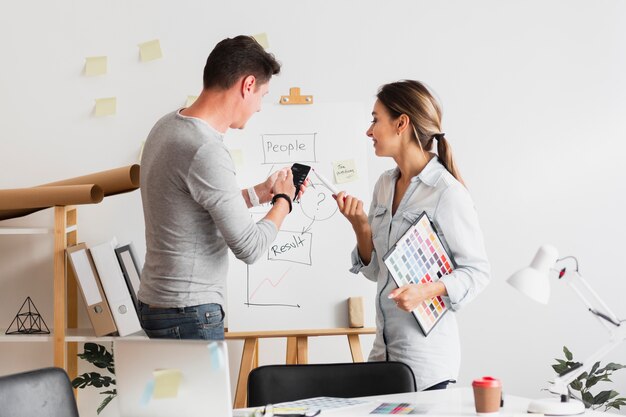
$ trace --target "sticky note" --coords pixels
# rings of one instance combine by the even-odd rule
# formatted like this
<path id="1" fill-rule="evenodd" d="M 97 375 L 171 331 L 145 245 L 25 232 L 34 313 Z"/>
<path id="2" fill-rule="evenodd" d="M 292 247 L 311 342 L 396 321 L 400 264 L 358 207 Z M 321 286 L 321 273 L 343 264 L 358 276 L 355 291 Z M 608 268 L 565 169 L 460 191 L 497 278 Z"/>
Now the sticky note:
<path id="1" fill-rule="evenodd" d="M 345 160 L 333 162 L 333 168 L 335 183 L 340 184 L 354 181 L 358 179 L 358 172 L 357 174 L 356 164 L 354 160 Z"/>
<path id="2" fill-rule="evenodd" d="M 162 369 L 153 371 L 154 381 L 153 399 L 175 398 L 178 396 L 178 392 L 182 377 L 181 371 L 177 369 Z"/>
<path id="3" fill-rule="evenodd" d="M 224 360 L 222 351 L 219 347 L 217 343 L 213 342 L 208 347 L 210 352 L 211 366 L 213 370 L 218 370 L 224 367 Z"/>
<path id="4" fill-rule="evenodd" d="M 186 106 L 184 107 L 189 107 L 197 100 L 198 96 L 190 95 L 188 97 L 187 95 Z"/>
<path id="5" fill-rule="evenodd" d="M 95 115 L 99 117 L 102 116 L 116 115 L 116 97 L 111 97 L 109 98 L 100 98 L 95 100 L 96 103 L 95 108 Z"/>
<path id="6" fill-rule="evenodd" d="M 142 395 L 139 401 L 140 406 L 144 407 L 148 405 L 153 395 L 154 389 L 155 381 L 151 379 L 151 380 L 147 382 Z"/>
<path id="7" fill-rule="evenodd" d="M 145 140 L 141 142 L 141 144 L 138 157 L 138 161 L 140 164 L 142 156 L 145 144 Z"/>
<path id="8" fill-rule="evenodd" d="M 91 57 L 86 57 L 85 68 L 85 75 L 92 76 L 103 75 L 107 73 L 107 56 L 95 56 Z"/>
<path id="9" fill-rule="evenodd" d="M 269 44 L 268 37 L 266 33 L 258 33 L 260 34 L 252 35 L 252 37 L 265 49 L 269 49 Z"/>
<path id="10" fill-rule="evenodd" d="M 240 149 L 232 149 L 230 150 L 229 150 L 231 157 L 237 169 L 243 167 L 244 158 L 243 155 L 243 151 Z"/>
<path id="11" fill-rule="evenodd" d="M 160 45 L 160 41 L 157 39 L 139 44 L 140 52 L 140 58 L 142 62 L 146 62 L 162 58 L 162 51 Z"/>

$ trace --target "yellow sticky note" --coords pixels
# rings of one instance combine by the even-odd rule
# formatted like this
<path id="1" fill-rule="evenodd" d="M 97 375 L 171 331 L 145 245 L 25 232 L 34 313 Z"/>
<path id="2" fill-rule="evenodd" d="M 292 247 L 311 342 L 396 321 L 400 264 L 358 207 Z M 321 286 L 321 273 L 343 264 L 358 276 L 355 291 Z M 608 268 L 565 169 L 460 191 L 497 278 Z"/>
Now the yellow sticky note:
<path id="1" fill-rule="evenodd" d="M 198 96 L 189 95 L 187 98 L 186 103 L 186 107 L 189 107 L 197 100 Z"/>
<path id="2" fill-rule="evenodd" d="M 138 162 L 141 163 L 141 160 L 145 144 L 145 140 L 144 139 L 141 143 L 140 149 L 139 151 Z"/>
<path id="3" fill-rule="evenodd" d="M 140 52 L 140 58 L 142 62 L 146 62 L 162 58 L 162 51 L 160 45 L 160 41 L 157 39 L 143 43 L 139 44 Z"/>
<path id="4" fill-rule="evenodd" d="M 107 73 L 107 56 L 95 56 L 91 57 L 86 57 L 85 70 L 85 75 L 92 76 L 103 75 Z"/>
<path id="5" fill-rule="evenodd" d="M 154 399 L 175 398 L 177 397 L 180 384 L 181 383 L 182 375 L 181 371 L 177 369 L 164 369 L 160 370 L 155 370 L 153 374 L 155 382 L 154 386 L 153 397 Z"/>
<path id="6" fill-rule="evenodd" d="M 259 33 L 261 34 L 252 35 L 253 38 L 265 49 L 269 49 L 269 44 L 268 37 L 266 33 Z"/>
<path id="7" fill-rule="evenodd" d="M 95 116 L 107 116 L 116 114 L 116 97 L 111 97 L 109 98 L 104 98 L 96 99 L 95 112 Z"/>
<path id="8" fill-rule="evenodd" d="M 333 168 L 335 183 L 340 184 L 354 181 L 358 179 L 358 175 L 356 167 L 356 164 L 354 160 L 345 160 L 333 162 Z"/>
<path id="9" fill-rule="evenodd" d="M 233 149 L 229 151 L 230 153 L 236 168 L 241 168 L 243 165 L 244 159 L 243 155 L 243 151 L 240 149 Z"/>

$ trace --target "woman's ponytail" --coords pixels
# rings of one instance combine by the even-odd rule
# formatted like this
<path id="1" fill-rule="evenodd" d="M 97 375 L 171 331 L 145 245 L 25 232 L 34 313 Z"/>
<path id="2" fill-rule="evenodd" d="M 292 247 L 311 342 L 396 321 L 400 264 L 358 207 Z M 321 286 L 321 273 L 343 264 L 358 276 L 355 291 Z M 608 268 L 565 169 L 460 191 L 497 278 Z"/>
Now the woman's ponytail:
<path id="1" fill-rule="evenodd" d="M 443 133 L 434 135 L 434 138 L 437 139 L 437 151 L 440 161 L 444 166 L 459 182 L 465 186 L 464 182 L 457 167 L 452 154 L 452 150 L 450 146 Z"/>

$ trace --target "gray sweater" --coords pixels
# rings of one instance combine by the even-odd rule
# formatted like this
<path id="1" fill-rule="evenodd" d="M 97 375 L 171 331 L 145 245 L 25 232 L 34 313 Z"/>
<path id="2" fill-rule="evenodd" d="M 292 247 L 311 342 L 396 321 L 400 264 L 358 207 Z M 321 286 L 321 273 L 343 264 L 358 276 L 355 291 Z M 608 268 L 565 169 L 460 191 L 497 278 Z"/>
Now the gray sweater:
<path id="1" fill-rule="evenodd" d="M 169 307 L 180 307 L 211 303 L 223 304 L 228 268 L 228 248 L 243 262 L 252 263 L 259 259 L 277 235 L 277 229 L 272 221 L 262 220 L 256 223 L 252 220 L 236 180 L 234 163 L 223 141 L 223 135 L 200 119 L 183 116 L 177 111 L 165 116 L 156 123 L 146 141 L 141 161 L 141 192 L 144 214 L 147 252 L 138 297 L 145 304 Z"/>

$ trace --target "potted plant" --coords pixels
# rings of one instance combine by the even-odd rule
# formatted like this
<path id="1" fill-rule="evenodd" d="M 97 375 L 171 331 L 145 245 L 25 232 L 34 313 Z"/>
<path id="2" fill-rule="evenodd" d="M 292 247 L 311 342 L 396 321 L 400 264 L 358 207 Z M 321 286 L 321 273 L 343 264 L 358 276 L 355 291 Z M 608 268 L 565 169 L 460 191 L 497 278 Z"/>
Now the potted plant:
<path id="1" fill-rule="evenodd" d="M 97 372 L 90 372 L 81 374 L 72 380 L 72 387 L 82 389 L 91 386 L 95 388 L 111 388 L 99 393 L 106 396 L 97 409 L 97 415 L 104 409 L 117 394 L 115 386 L 115 373 L 113 353 L 108 351 L 104 346 L 94 343 L 84 343 L 84 352 L 78 355 L 78 357 L 90 363 L 100 369 L 105 369 L 114 377 L 103 375 Z"/>
<path id="2" fill-rule="evenodd" d="M 618 392 L 613 390 L 607 390 L 601 391 L 595 395 L 589 390 L 599 382 L 612 382 L 610 378 L 614 372 L 626 367 L 626 365 L 614 363 L 610 363 L 602 367 L 600 362 L 596 362 L 589 372 L 584 372 L 575 380 L 570 385 L 570 396 L 575 399 L 582 401 L 586 407 L 595 410 L 604 406 L 604 412 L 612 408 L 619 410 L 621 406 L 626 405 L 626 398 L 620 397 Z M 563 375 L 576 368 L 582 366 L 582 363 L 574 361 L 573 355 L 565 345 L 563 351 L 565 359 L 554 358 L 558 362 L 551 366 L 559 376 Z"/>

